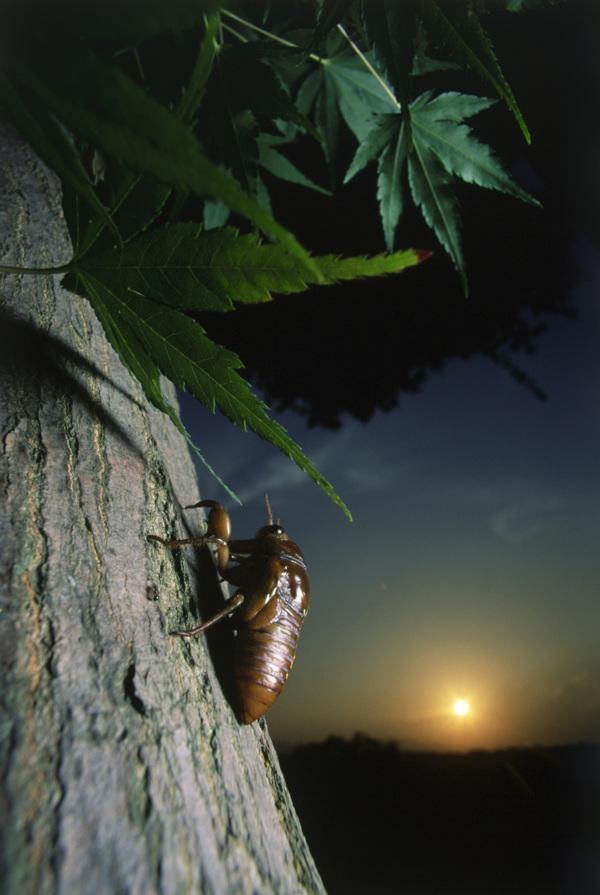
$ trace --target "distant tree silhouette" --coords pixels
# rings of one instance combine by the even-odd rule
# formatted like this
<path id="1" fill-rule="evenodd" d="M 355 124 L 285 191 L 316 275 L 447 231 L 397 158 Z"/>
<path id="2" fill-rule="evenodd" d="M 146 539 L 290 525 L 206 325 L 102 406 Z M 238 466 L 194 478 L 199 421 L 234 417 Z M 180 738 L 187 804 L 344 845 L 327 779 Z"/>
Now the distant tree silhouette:
<path id="1" fill-rule="evenodd" d="M 361 733 L 348 740 L 333 736 L 321 743 L 305 745 L 279 756 L 281 765 L 306 835 L 329 895 L 361 895 L 365 892 L 457 893 L 518 892 L 528 895 L 556 895 L 561 892 L 593 892 L 594 869 L 586 865 L 588 842 L 596 842 L 594 788 L 600 754 L 597 745 L 582 745 L 552 749 L 513 748 L 491 752 L 478 751 L 464 755 L 403 751 L 392 743 L 379 742 Z"/>
<path id="2" fill-rule="evenodd" d="M 459 279 L 441 250 L 415 271 L 406 272 L 402 278 L 345 284 L 338 288 L 314 288 L 307 294 L 276 299 L 273 304 L 239 308 L 235 315 L 203 315 L 202 322 L 215 340 L 229 346 L 245 360 L 247 377 L 266 394 L 266 401 L 277 411 L 290 408 L 306 416 L 308 424 L 337 428 L 345 412 L 366 423 L 376 410 L 387 411 L 398 405 L 400 393 L 418 391 L 430 371 L 440 371 L 451 357 L 467 358 L 479 352 L 502 365 L 538 397 L 543 397 L 543 385 L 532 382 L 519 364 L 519 355 L 532 352 L 551 315 L 573 315 L 567 292 L 577 280 L 567 255 L 575 234 L 556 211 L 531 208 L 479 193 L 469 196 L 465 230 L 466 253 L 469 260 L 471 298 L 464 298 Z M 319 234 L 312 233 L 312 244 L 327 252 L 332 248 L 326 234 L 335 231 L 336 219 L 353 220 L 367 201 L 356 192 L 351 201 L 342 195 L 339 202 L 306 211 L 306 220 L 320 219 L 323 226 Z M 406 244 L 431 247 L 431 237 L 416 220 L 406 225 Z M 373 219 L 371 233 L 378 235 L 378 222 Z M 304 232 L 300 238 L 311 245 Z"/>

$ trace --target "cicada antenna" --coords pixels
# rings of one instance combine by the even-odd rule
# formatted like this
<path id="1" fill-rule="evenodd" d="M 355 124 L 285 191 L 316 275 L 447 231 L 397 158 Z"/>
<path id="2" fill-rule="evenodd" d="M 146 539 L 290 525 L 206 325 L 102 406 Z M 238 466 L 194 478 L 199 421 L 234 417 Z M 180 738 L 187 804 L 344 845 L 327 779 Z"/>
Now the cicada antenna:
<path id="1" fill-rule="evenodd" d="M 272 525 L 273 523 L 273 517 L 271 509 L 268 498 L 268 494 L 265 495 L 267 509 L 268 511 L 269 524 Z"/>

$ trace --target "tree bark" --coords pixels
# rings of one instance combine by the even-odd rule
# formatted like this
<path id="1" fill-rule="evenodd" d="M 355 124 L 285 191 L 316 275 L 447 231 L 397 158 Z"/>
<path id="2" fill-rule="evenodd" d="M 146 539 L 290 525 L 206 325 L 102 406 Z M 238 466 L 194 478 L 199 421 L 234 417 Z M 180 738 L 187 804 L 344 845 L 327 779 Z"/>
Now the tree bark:
<path id="1" fill-rule="evenodd" d="M 181 507 L 200 500 L 186 443 L 167 418 L 152 408 L 107 341 L 88 303 L 60 288 L 58 276 L 0 275 L 1 350 L 0 421 L 2 427 L 0 599 L 0 888 L 5 895 L 29 893 L 220 893 L 323 893 L 323 887 L 305 842 L 263 720 L 241 728 L 228 704 L 230 631 L 186 641 L 169 637 L 169 631 L 195 624 L 222 596 L 208 551 L 172 553 L 146 539 L 149 533 L 173 538 L 197 533 L 201 525 L 198 510 L 181 516 Z M 70 260 L 70 245 L 60 209 L 60 185 L 9 124 L 0 124 L 0 248 L 3 264 L 34 267 L 55 266 Z"/>

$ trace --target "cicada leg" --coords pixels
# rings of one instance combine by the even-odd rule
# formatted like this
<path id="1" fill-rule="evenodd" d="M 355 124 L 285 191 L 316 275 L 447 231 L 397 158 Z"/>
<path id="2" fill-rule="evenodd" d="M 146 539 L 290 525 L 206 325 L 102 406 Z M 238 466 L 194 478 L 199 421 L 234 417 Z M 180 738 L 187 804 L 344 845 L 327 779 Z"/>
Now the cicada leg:
<path id="1" fill-rule="evenodd" d="M 244 599 L 244 595 L 239 591 L 227 603 L 225 607 L 210 619 L 198 626 L 187 631 L 176 631 L 170 632 L 170 636 L 190 637 L 198 634 L 208 629 L 236 610 L 242 603 Z"/>
<path id="2" fill-rule="evenodd" d="M 158 536 L 148 535 L 147 538 L 158 542 L 164 546 L 172 550 L 187 546 L 203 546 L 209 542 L 217 542 L 226 546 L 226 542 L 219 538 L 204 536 L 197 536 L 192 538 L 167 540 Z"/>

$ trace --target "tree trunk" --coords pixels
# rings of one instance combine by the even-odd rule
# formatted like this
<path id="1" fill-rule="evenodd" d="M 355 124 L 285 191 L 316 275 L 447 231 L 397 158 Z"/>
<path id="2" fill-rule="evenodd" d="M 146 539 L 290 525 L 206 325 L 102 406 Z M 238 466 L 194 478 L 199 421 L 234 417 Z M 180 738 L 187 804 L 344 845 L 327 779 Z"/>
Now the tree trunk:
<path id="1" fill-rule="evenodd" d="M 169 630 L 193 625 L 222 596 L 208 551 L 172 553 L 145 538 L 150 532 L 165 537 L 190 536 L 201 528 L 199 510 L 181 516 L 181 507 L 200 500 L 187 445 L 168 419 L 151 408 L 107 341 L 88 303 L 60 288 L 58 277 L 3 275 L 0 336 L 2 455 L 1 479 L 0 704 L 0 889 L 6 895 L 29 893 L 220 893 L 323 893 L 323 887 L 302 834 L 263 721 L 241 728 L 228 703 L 230 631 L 185 641 L 168 637 Z M 60 208 L 60 185 L 9 125 L 0 124 L 0 241 L 4 264 L 34 267 L 55 266 L 70 260 L 70 247 Z"/>

